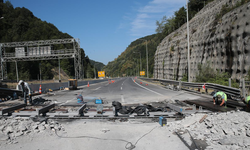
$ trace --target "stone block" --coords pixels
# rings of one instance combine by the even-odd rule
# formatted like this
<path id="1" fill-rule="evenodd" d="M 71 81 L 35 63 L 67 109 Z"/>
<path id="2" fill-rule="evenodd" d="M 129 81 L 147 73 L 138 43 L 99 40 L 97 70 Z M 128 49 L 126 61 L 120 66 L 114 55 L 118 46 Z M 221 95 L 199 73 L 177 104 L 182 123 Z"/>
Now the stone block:
<path id="1" fill-rule="evenodd" d="M 24 134 L 22 131 L 17 132 L 15 133 L 15 137 L 18 137 Z"/>
<path id="2" fill-rule="evenodd" d="M 2 133 L 0 135 L 0 141 L 7 141 L 9 138 L 9 136 Z"/>
<path id="3" fill-rule="evenodd" d="M 33 125 L 32 128 L 34 130 L 38 129 L 38 125 Z"/>
<path id="4" fill-rule="evenodd" d="M 246 136 L 250 137 L 250 129 L 247 129 L 246 132 Z"/>
<path id="5" fill-rule="evenodd" d="M 9 133 L 13 133 L 13 127 L 11 126 L 7 126 L 5 130 L 5 132 L 9 134 Z"/>

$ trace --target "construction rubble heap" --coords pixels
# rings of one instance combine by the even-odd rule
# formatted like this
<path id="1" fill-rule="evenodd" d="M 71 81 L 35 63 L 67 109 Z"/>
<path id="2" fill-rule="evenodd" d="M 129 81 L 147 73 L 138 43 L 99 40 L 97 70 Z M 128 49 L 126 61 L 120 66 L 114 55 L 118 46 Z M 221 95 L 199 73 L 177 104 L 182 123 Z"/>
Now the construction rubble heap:
<path id="1" fill-rule="evenodd" d="M 167 122 L 167 125 L 162 127 L 162 129 L 166 129 L 169 133 L 174 135 L 178 132 L 180 136 L 184 139 L 188 145 L 192 145 L 192 137 L 196 141 L 200 149 L 226 149 L 224 150 L 233 149 L 250 149 L 250 122 L 249 113 L 240 111 L 230 111 L 232 112 L 220 113 L 214 113 L 206 114 L 202 113 L 189 115 L 184 119 L 177 121 L 171 122 Z M 19 142 L 19 138 L 23 136 L 31 136 L 35 134 L 40 134 L 42 137 L 45 132 L 51 136 L 56 136 L 54 131 L 67 132 L 67 128 L 64 129 L 63 125 L 53 120 L 34 121 L 34 119 L 29 118 L 13 117 L 8 118 L 0 118 L 0 146 L 6 146 L 10 144 L 15 144 Z M 206 144 L 200 145 L 198 141 L 202 141 Z"/>
<path id="2" fill-rule="evenodd" d="M 32 118 L 26 117 L 11 117 L 9 118 L 1 118 L 0 122 L 0 145 L 4 143 L 1 143 L 2 142 L 4 142 L 6 144 L 13 144 L 18 143 L 18 138 L 21 136 L 28 136 L 34 134 L 38 134 L 44 132 L 50 132 L 54 134 L 54 130 L 60 131 L 65 129 L 59 123 L 52 120 L 47 120 L 36 122 L 31 119 Z"/>
<path id="3" fill-rule="evenodd" d="M 207 146 L 206 149 L 218 149 L 223 150 L 223 149 L 227 150 L 232 149 L 234 150 L 239 149 L 250 149 L 250 120 L 249 113 L 245 112 L 237 111 L 230 111 L 232 112 L 220 113 L 215 113 L 207 114 L 206 119 L 202 120 L 205 114 L 195 114 L 191 115 L 180 121 L 174 122 L 170 122 L 165 128 L 171 132 L 182 131 L 182 136 L 190 146 L 192 141 L 189 134 L 190 133 L 194 139 L 199 140 L 206 141 Z M 190 131 L 188 134 L 187 130 Z"/>

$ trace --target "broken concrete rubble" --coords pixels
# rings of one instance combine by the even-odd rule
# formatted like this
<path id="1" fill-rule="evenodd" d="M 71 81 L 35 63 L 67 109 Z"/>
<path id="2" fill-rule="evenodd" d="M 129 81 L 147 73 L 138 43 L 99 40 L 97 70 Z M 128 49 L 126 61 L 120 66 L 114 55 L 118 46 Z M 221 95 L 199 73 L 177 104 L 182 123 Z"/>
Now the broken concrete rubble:
<path id="1" fill-rule="evenodd" d="M 237 111 L 231 111 L 233 112 L 221 113 L 214 113 L 206 114 L 208 116 L 200 124 L 200 120 L 204 117 L 205 114 L 197 114 L 193 114 L 180 121 L 170 122 L 165 126 L 161 128 L 165 132 L 164 135 L 173 133 L 177 131 L 189 145 L 194 145 L 189 135 L 191 135 L 198 146 L 202 149 L 250 149 L 250 142 L 249 138 L 250 134 L 250 122 L 249 113 Z M 21 139 L 27 137 L 32 141 L 34 136 L 39 136 L 43 137 L 45 135 L 55 135 L 54 130 L 61 131 L 65 131 L 64 127 L 59 123 L 53 120 L 39 119 L 35 122 L 30 118 L 11 117 L 9 118 L 0 118 L 0 145 L 8 147 L 8 145 L 11 146 L 10 144 L 16 145 L 21 142 Z M 110 126 L 108 125 L 104 127 L 102 123 L 100 131 L 104 133 L 109 134 Z M 66 129 L 67 132 L 60 133 L 66 135 L 70 129 Z M 80 124 L 84 126 L 86 122 Z M 91 130 L 88 134 L 92 134 Z M 117 123 L 121 124 L 120 120 Z M 127 122 L 131 124 L 131 121 Z M 186 131 L 188 129 L 189 133 Z M 177 143 L 182 141 L 177 141 Z"/>
<path id="2" fill-rule="evenodd" d="M 249 138 L 250 132 L 250 124 L 249 126 L 250 120 L 249 113 L 245 112 L 235 111 L 224 113 L 214 113 L 208 114 L 207 118 L 201 123 L 198 122 L 205 114 L 195 114 L 191 115 L 180 121 L 176 122 L 171 122 L 165 127 L 171 132 L 178 131 L 183 131 L 188 130 L 191 134 L 194 139 L 201 140 L 205 140 L 208 145 L 206 148 L 207 149 L 250 149 L 250 142 Z M 182 136 L 188 143 L 192 143 L 190 137 L 185 131 Z"/>
<path id="3" fill-rule="evenodd" d="M 6 141 L 6 143 L 11 144 L 17 143 L 18 142 L 17 137 L 19 137 L 23 135 L 26 135 L 34 133 L 40 133 L 46 130 L 50 132 L 54 132 L 50 130 L 52 130 L 54 129 L 59 131 L 64 128 L 58 123 L 52 120 L 45 120 L 41 122 L 34 122 L 31 118 L 27 117 L 12 117 L 10 118 L 1 118 L 0 123 L 0 141 Z"/>

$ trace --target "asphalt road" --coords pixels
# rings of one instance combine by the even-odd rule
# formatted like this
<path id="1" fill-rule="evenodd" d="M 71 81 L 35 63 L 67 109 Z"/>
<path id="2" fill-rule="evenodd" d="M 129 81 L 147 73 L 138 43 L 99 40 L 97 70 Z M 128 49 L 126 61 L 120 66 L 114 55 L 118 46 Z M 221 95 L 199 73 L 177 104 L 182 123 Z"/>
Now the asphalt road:
<path id="1" fill-rule="evenodd" d="M 168 100 L 172 99 L 173 100 L 187 100 L 198 99 L 202 97 L 195 95 L 182 91 L 175 91 L 168 89 L 161 87 L 163 86 L 148 83 L 139 79 L 135 79 L 132 77 L 126 77 L 122 78 L 118 78 L 111 80 L 115 82 L 106 81 L 99 83 L 85 85 L 78 87 L 78 90 L 73 90 L 69 91 L 65 90 L 61 91 L 56 91 L 53 95 L 46 98 L 57 102 L 63 104 L 77 104 L 76 96 L 81 93 L 83 96 L 84 100 L 88 102 L 97 99 L 102 99 L 110 104 L 114 101 L 118 101 L 124 104 L 126 104 L 152 102 Z"/>
<path id="2" fill-rule="evenodd" d="M 169 126 L 161 127 L 158 122 L 154 122 L 148 119 L 130 119 L 127 121 L 119 120 L 94 120 L 90 119 L 86 120 L 81 119 L 72 121 L 65 120 L 61 122 L 65 130 L 58 132 L 58 136 L 53 132 L 48 132 L 42 131 L 41 134 L 34 134 L 20 137 L 18 143 L 1 145 L 4 149 L 28 149 L 33 146 L 36 149 L 58 149 L 62 150 L 75 149 L 79 150 L 83 149 L 90 150 L 88 149 L 102 150 L 119 149 L 124 150 L 128 149 L 139 150 L 145 149 L 150 150 L 154 149 L 159 150 L 171 149 L 182 150 L 186 150 L 187 148 L 179 138 L 169 130 Z M 43 94 L 42 97 L 55 102 L 59 105 L 78 105 L 76 97 L 78 94 L 82 94 L 85 101 L 89 102 L 99 98 L 103 99 L 108 105 L 112 105 L 112 101 L 118 101 L 124 104 L 140 103 L 160 101 L 177 100 L 198 99 L 202 97 L 183 91 L 175 91 L 167 89 L 159 85 L 145 82 L 131 77 L 124 78 L 119 78 L 112 80 L 115 82 L 109 81 L 105 81 L 88 85 L 79 86 L 77 90 L 64 90 L 52 92 L 50 96 Z M 171 122 L 171 119 L 166 122 Z"/>

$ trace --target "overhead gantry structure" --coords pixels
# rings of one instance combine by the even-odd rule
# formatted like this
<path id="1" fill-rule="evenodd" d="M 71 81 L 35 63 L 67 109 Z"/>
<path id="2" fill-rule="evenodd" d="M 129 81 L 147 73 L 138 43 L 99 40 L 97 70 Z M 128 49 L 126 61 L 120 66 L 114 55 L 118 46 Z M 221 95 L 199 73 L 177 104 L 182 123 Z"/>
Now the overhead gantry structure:
<path id="1" fill-rule="evenodd" d="M 82 63 L 80 44 L 80 40 L 78 39 L 70 38 L 68 39 L 54 39 L 48 40 L 30 41 L 18 42 L 0 43 L 0 54 L 1 58 L 0 69 L 0 79 L 3 80 L 8 78 L 7 75 L 7 62 L 32 61 L 44 60 L 59 59 L 63 59 L 74 58 L 75 78 L 77 79 L 81 79 L 83 70 Z M 60 44 L 71 44 L 70 49 L 66 48 L 57 50 L 53 50 L 54 45 L 59 45 Z"/>

